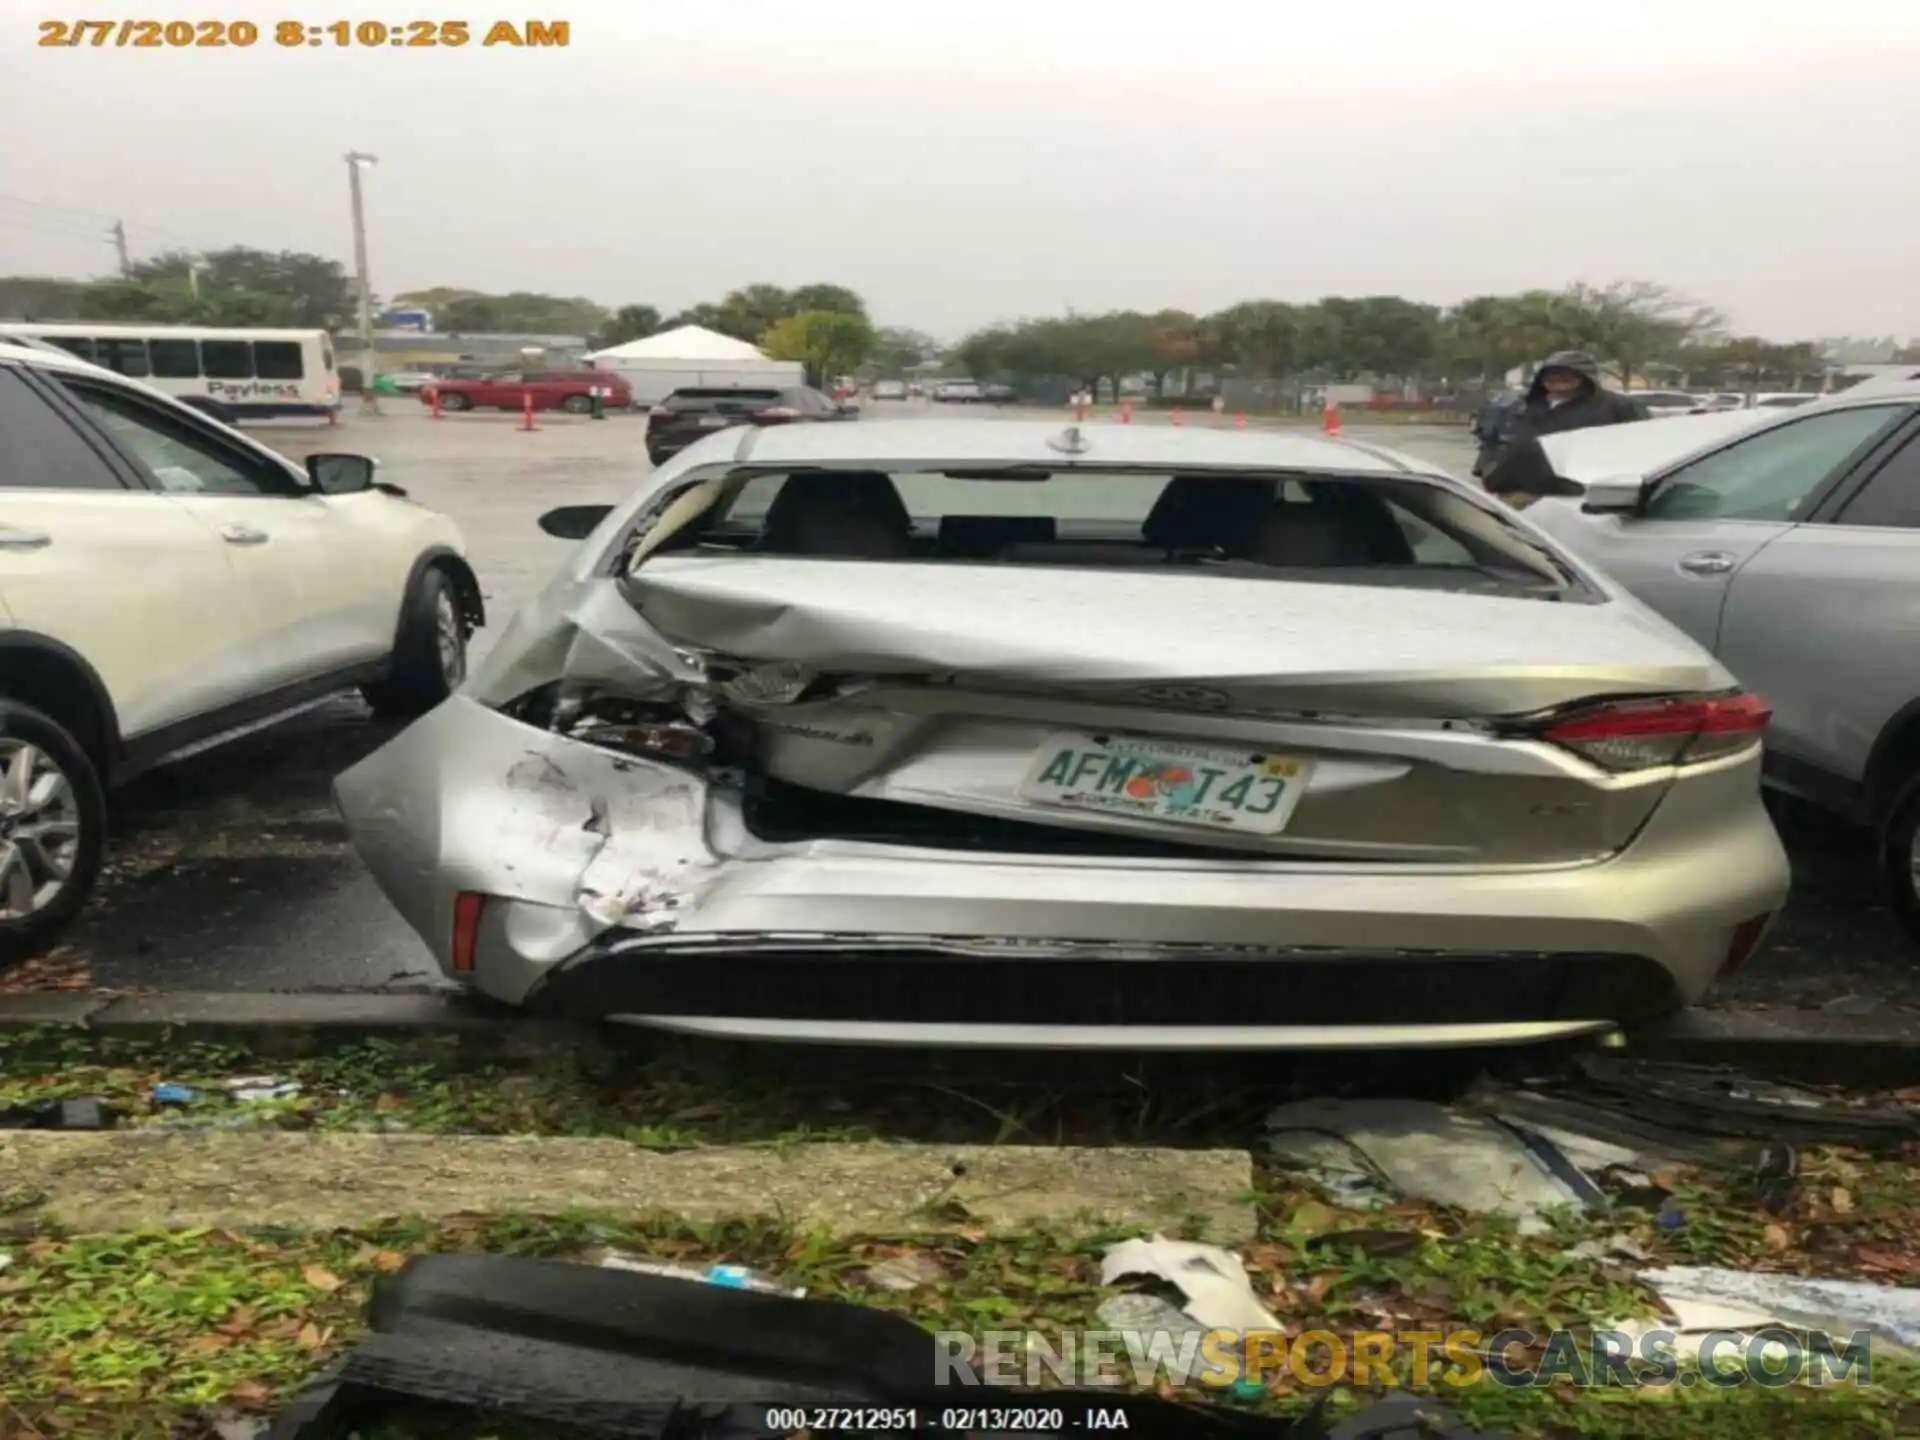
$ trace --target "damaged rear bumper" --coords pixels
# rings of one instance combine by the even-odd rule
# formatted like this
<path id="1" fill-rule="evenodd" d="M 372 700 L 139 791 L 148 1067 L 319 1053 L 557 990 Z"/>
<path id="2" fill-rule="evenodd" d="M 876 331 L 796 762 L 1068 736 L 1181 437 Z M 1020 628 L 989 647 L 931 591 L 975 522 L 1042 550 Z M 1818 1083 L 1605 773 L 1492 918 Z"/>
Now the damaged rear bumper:
<path id="1" fill-rule="evenodd" d="M 1511 1044 L 1612 1028 L 1692 1002 L 1724 964 L 1735 929 L 1784 900 L 1785 866 L 1759 801 L 1716 817 L 1661 808 L 1629 849 L 1601 863 L 1500 869 L 983 854 L 828 840 L 770 845 L 746 831 L 735 792 L 692 770 L 613 753 L 521 723 L 457 695 L 338 779 L 335 793 L 357 849 L 386 893 L 450 971 L 456 896 L 487 896 L 464 982 L 499 1000 L 576 1016 L 617 1016 L 693 1033 L 832 1042 L 1207 1048 Z"/>

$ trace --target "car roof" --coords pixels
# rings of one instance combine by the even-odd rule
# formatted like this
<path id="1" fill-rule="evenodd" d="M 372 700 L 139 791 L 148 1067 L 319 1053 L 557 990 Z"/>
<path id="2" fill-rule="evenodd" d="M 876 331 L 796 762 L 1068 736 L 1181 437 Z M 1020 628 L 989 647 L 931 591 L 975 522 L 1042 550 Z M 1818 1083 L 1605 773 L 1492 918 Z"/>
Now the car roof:
<path id="1" fill-rule="evenodd" d="M 1450 478 L 1429 462 L 1382 448 L 1298 429 L 1225 430 L 1211 427 L 1105 423 L 1076 426 L 1067 421 L 864 419 L 853 425 L 787 426 L 743 431 L 735 463 L 866 465 L 949 463 L 958 466 L 1139 466 L 1171 469 L 1237 467 Z M 1083 447 L 1070 453 L 1058 447 L 1068 429 L 1076 432 Z"/>

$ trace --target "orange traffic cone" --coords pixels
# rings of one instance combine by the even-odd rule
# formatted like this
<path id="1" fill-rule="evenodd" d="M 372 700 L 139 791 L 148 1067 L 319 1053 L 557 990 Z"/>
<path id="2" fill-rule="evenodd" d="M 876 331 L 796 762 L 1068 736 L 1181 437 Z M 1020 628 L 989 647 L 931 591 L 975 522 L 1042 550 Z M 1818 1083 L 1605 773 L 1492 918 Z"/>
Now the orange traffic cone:
<path id="1" fill-rule="evenodd" d="M 1324 433 L 1331 435 L 1339 435 L 1341 431 L 1338 404 L 1330 398 L 1324 406 L 1322 417 L 1322 429 Z"/>
<path id="2" fill-rule="evenodd" d="M 427 391 L 427 397 L 429 404 L 429 413 L 431 418 L 436 420 L 442 418 L 442 409 L 440 399 L 440 393 L 437 386 L 428 386 Z"/>
<path id="3" fill-rule="evenodd" d="M 1235 429 L 1245 429 L 1247 426 L 1247 414 L 1243 412 L 1236 412 L 1235 421 Z"/>
<path id="4" fill-rule="evenodd" d="M 1171 412 L 1170 422 L 1173 427 L 1180 427 L 1182 423 L 1181 413 L 1178 407 L 1174 407 Z"/>
<path id="5" fill-rule="evenodd" d="M 1122 424 L 1132 424 L 1133 407 L 1131 403 L 1122 403 L 1120 419 Z"/>
<path id="6" fill-rule="evenodd" d="M 520 429 L 524 432 L 531 432 L 537 429 L 534 420 L 533 398 L 531 392 L 523 392 L 523 423 Z"/>

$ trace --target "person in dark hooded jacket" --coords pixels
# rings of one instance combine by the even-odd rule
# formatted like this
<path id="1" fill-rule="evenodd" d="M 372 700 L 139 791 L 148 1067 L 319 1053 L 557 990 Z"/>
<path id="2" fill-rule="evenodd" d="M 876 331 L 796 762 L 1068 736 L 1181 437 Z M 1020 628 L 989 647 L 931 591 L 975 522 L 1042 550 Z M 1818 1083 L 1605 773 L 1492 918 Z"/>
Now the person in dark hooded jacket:
<path id="1" fill-rule="evenodd" d="M 1496 449 L 1474 467 L 1493 494 L 1523 494 L 1560 493 L 1558 489 L 1544 491 L 1540 487 L 1541 456 L 1538 441 L 1548 435 L 1595 427 L 1650 419 L 1645 407 L 1630 397 L 1604 389 L 1596 360 L 1581 351 L 1561 351 L 1549 356 L 1536 373 L 1523 399 L 1507 415 Z"/>

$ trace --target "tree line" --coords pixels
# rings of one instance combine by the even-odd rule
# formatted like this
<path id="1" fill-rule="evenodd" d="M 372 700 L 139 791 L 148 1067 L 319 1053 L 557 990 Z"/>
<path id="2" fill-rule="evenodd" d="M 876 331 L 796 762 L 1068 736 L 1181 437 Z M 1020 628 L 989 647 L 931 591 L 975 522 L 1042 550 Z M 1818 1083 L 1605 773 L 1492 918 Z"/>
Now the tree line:
<path id="1" fill-rule="evenodd" d="M 1250 299 L 1205 316 L 1177 310 L 1067 314 L 984 328 L 962 339 L 953 354 L 976 379 L 1063 379 L 1086 387 L 1116 386 L 1121 377 L 1146 375 L 1163 391 L 1167 375 L 1187 369 L 1228 370 L 1261 378 L 1487 386 L 1559 349 L 1585 350 L 1628 386 L 1687 385 L 1797 388 L 1818 382 L 1834 344 L 1826 341 L 1779 342 L 1731 332 L 1721 314 L 1650 282 L 1626 281 L 1469 298 L 1448 308 L 1395 296 L 1329 297 L 1307 303 Z M 1889 341 L 1863 347 L 1885 359 L 1920 359 L 1920 344 Z"/>
<path id="2" fill-rule="evenodd" d="M 777 358 L 800 361 L 816 385 L 845 372 L 895 377 L 934 361 L 980 380 L 1058 380 L 1095 387 L 1144 373 L 1163 388 L 1166 377 L 1192 367 L 1279 380 L 1486 385 L 1556 349 L 1583 348 L 1629 384 L 1794 389 L 1817 382 L 1828 358 L 1920 360 L 1920 343 L 1846 338 L 1781 342 L 1731 332 L 1720 313 L 1648 281 L 1472 297 L 1448 308 L 1395 296 L 1329 297 L 1305 303 L 1254 298 L 1205 315 L 1174 309 L 1061 315 L 985 327 L 950 347 L 915 329 L 875 326 L 859 293 L 838 284 L 749 284 L 670 315 L 645 302 L 606 307 L 584 297 L 434 286 L 396 294 L 379 308 L 426 308 L 442 333 L 576 334 L 603 348 L 684 325 L 698 325 L 758 345 Z M 126 276 L 91 280 L 28 276 L 0 277 L 0 317 L 214 325 L 350 328 L 357 318 L 353 285 L 339 262 L 308 253 L 232 247 L 201 252 L 169 251 L 134 264 Z"/>

